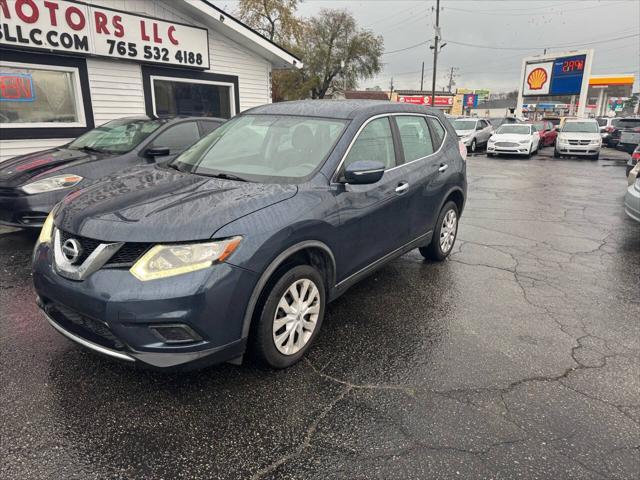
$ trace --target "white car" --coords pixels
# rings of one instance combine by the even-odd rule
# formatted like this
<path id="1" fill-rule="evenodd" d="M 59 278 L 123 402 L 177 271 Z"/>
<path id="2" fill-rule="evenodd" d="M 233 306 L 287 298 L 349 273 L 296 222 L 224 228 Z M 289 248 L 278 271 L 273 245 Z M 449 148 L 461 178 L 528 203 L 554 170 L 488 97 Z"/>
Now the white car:
<path id="1" fill-rule="evenodd" d="M 530 124 L 502 124 L 496 131 L 489 140 L 487 147 L 487 156 L 491 157 L 498 154 L 507 154 L 524 155 L 528 157 L 537 152 L 539 148 L 540 138 L 539 134 L 534 125 Z"/>
<path id="2" fill-rule="evenodd" d="M 493 131 L 493 128 L 490 122 L 484 119 L 472 118 L 466 118 L 462 117 L 451 120 L 450 121 L 456 131 L 459 139 L 467 148 L 469 152 L 473 153 L 481 146 L 486 145 Z"/>
<path id="3" fill-rule="evenodd" d="M 559 158 L 563 156 L 585 156 L 596 161 L 599 157 L 602 144 L 602 139 L 597 121 L 593 119 L 570 119 L 565 121 L 557 137 L 555 149 L 554 153 L 554 157 Z"/>

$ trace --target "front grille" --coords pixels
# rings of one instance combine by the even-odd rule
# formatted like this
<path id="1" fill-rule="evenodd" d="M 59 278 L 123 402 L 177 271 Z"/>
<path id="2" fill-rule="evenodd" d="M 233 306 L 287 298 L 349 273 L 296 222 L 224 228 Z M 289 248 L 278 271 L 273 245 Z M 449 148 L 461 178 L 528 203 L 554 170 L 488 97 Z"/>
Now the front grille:
<path id="1" fill-rule="evenodd" d="M 126 243 L 109 259 L 105 265 L 105 267 L 115 268 L 132 266 L 139 257 L 140 257 L 150 248 L 151 244 L 147 243 Z"/>
<path id="2" fill-rule="evenodd" d="M 569 144 L 572 145 L 589 145 L 590 141 L 591 140 L 569 140 Z"/>
<path id="3" fill-rule="evenodd" d="M 518 145 L 518 143 L 510 142 L 497 142 L 496 141 L 495 146 L 500 147 L 517 147 Z"/>
<path id="4" fill-rule="evenodd" d="M 152 244 L 139 242 L 127 242 L 105 263 L 104 267 L 112 268 L 129 267 L 133 265 L 137 259 L 149 249 Z M 68 238 L 74 238 L 79 241 L 82 247 L 82 255 L 76 263 L 78 265 L 82 264 L 101 243 L 110 243 L 107 241 L 102 241 L 76 235 L 64 231 L 60 231 L 62 245 Z"/>
<path id="5" fill-rule="evenodd" d="M 123 350 L 125 346 L 111 331 L 105 323 L 83 315 L 59 303 L 50 302 L 44 304 L 44 309 L 47 314 L 66 329 L 71 331 L 88 340 L 101 345 L 119 350 Z"/>

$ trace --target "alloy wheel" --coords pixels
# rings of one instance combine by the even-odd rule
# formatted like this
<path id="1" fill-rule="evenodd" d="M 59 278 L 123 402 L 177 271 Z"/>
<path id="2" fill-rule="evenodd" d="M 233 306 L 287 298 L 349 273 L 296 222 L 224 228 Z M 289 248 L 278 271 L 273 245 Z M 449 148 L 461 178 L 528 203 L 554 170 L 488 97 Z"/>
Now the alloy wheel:
<path id="1" fill-rule="evenodd" d="M 444 216 L 440 231 L 440 247 L 443 253 L 448 253 L 451 249 L 455 240 L 457 228 L 457 216 L 455 211 L 451 208 Z"/>
<path id="2" fill-rule="evenodd" d="M 296 281 L 287 289 L 281 298 L 276 309 L 273 322 L 273 341 L 278 351 L 285 355 L 293 355 L 300 351 L 308 342 L 315 330 L 320 310 L 320 294 L 316 285 L 312 280 L 304 278 Z"/>

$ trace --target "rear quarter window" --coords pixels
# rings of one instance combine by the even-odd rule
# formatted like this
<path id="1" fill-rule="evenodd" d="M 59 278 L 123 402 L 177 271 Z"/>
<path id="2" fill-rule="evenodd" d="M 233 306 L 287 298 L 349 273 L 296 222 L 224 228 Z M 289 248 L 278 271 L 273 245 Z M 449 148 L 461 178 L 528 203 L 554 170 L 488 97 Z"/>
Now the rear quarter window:
<path id="1" fill-rule="evenodd" d="M 443 143 L 446 131 L 440 121 L 433 117 L 428 117 L 427 120 L 431 132 L 433 147 L 434 151 L 437 151 Z"/>

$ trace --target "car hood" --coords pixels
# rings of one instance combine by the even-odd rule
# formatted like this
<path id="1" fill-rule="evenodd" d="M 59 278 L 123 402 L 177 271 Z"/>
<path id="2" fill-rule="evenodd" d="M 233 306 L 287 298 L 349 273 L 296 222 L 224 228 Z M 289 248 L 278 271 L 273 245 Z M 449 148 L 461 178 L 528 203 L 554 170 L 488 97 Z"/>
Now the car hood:
<path id="1" fill-rule="evenodd" d="M 194 175 L 159 166 L 146 166 L 133 169 L 123 174 L 107 177 L 92 185 L 70 194 L 63 200 L 55 218 L 55 223 L 58 228 L 74 234 L 100 240 L 138 242 L 176 242 L 208 239 L 219 229 L 230 222 L 256 211 L 292 197 L 297 193 L 296 185 L 248 183 Z"/>
<path id="2" fill-rule="evenodd" d="M 0 164 L 0 185 L 7 187 L 16 187 L 24 184 L 31 180 L 36 180 L 48 176 L 63 167 L 82 164 L 114 156 L 114 154 L 91 152 L 61 147 L 15 157 L 5 161 Z"/>
<path id="3" fill-rule="evenodd" d="M 518 142 L 524 140 L 530 141 L 531 135 L 527 134 L 494 134 L 491 138 L 492 141 L 511 142 Z"/>
<path id="4" fill-rule="evenodd" d="M 558 135 L 560 139 L 583 140 L 597 140 L 601 138 L 600 132 L 585 133 L 587 132 L 562 132 Z"/>

